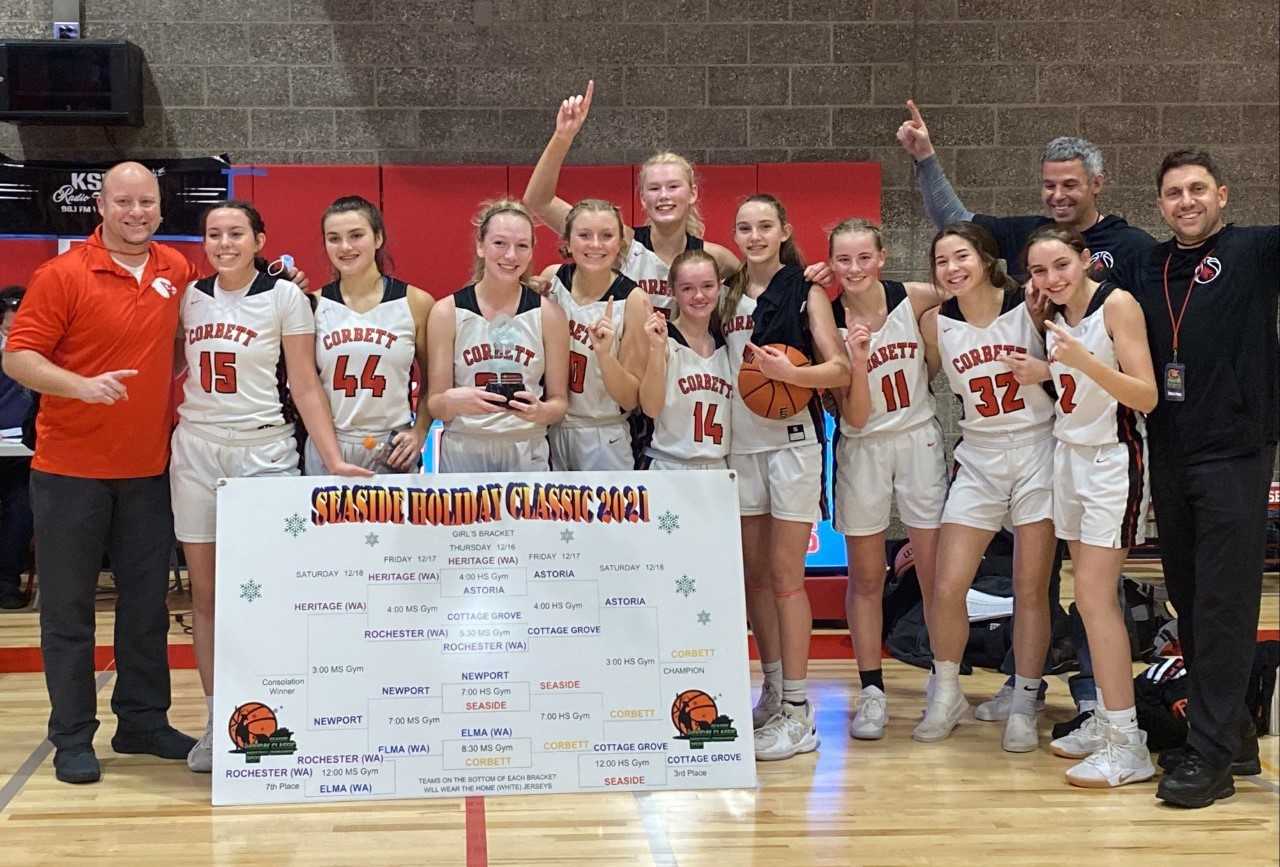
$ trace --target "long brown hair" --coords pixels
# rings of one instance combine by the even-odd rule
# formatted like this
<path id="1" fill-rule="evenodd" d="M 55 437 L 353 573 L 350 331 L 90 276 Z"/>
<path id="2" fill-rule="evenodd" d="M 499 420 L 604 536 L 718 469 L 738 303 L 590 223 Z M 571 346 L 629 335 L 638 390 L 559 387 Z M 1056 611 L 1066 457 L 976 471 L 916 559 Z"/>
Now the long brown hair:
<path id="1" fill-rule="evenodd" d="M 386 251 L 388 240 L 384 220 L 378 207 L 362 196 L 352 195 L 338 198 L 324 211 L 321 221 L 322 240 L 325 235 L 325 223 L 330 216 L 346 213 L 357 213 L 364 217 L 372 232 L 383 239 L 374 252 L 374 261 L 379 274 L 386 275 L 393 263 Z"/>
<path id="2" fill-rule="evenodd" d="M 714 257 L 704 249 L 686 249 L 675 257 L 672 262 L 668 273 L 667 282 L 674 296 L 679 272 L 684 269 L 700 263 L 710 264 L 714 273 L 719 276 L 718 264 Z M 715 309 L 712 313 L 712 321 L 709 326 L 714 333 L 718 328 L 719 310 Z M 677 302 L 671 313 L 671 321 L 677 321 L 679 313 L 679 306 Z"/>
<path id="3" fill-rule="evenodd" d="M 255 237 L 259 235 L 265 235 L 265 223 L 260 213 L 252 203 L 242 200 L 222 200 L 210 204 L 202 213 L 200 218 L 201 236 L 205 236 L 207 229 L 207 221 L 212 212 L 222 209 L 236 210 L 242 212 L 245 216 Z M 267 273 L 270 264 L 266 258 L 259 253 L 254 256 L 254 266 L 259 272 Z"/>
<path id="4" fill-rule="evenodd" d="M 727 284 L 727 291 L 723 294 L 717 311 L 720 321 L 726 321 L 733 316 L 749 282 L 747 261 L 743 261 L 739 268 L 730 277 Z M 739 207 L 751 203 L 763 203 L 772 207 L 777 215 L 780 225 L 786 226 L 788 222 L 786 210 L 782 203 L 771 194 L 762 193 L 750 196 L 743 200 Z M 804 267 L 803 257 L 792 235 L 781 243 L 779 254 L 780 262 L 784 265 Z"/>
<path id="5" fill-rule="evenodd" d="M 956 221 L 945 226 L 936 234 L 931 244 L 929 255 L 929 265 L 932 283 L 939 288 L 943 288 L 938 283 L 935 264 L 936 246 L 946 236 L 957 236 L 968 242 L 978 254 L 983 265 L 988 281 L 995 287 L 1004 291 L 1017 288 L 1018 284 L 1007 274 L 1004 261 L 1000 258 L 998 245 L 989 230 L 978 224 L 968 221 Z"/>

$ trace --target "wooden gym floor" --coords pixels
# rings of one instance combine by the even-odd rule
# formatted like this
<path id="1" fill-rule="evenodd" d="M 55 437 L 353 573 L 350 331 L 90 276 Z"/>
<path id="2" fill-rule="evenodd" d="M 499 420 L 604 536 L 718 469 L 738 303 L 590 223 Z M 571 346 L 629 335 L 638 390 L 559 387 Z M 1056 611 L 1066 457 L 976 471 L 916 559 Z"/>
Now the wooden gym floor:
<path id="1" fill-rule="evenodd" d="M 1041 751 L 1020 756 L 1001 752 L 999 723 L 965 724 L 942 745 L 912 743 L 909 733 L 922 709 L 922 672 L 892 660 L 884 662 L 892 722 L 882 742 L 852 742 L 845 731 L 856 693 L 856 666 L 848 660 L 815 660 L 809 674 L 823 745 L 817 753 L 778 763 L 759 763 L 759 785 L 753 790 L 389 801 L 309 806 L 210 808 L 208 776 L 191 775 L 180 762 L 114 754 L 108 745 L 115 726 L 108 705 L 114 675 L 109 668 L 98 675 L 102 727 L 95 738 L 105 777 L 96 785 L 68 786 L 55 781 L 43 733 L 48 710 L 41 673 L 0 673 L 0 865 L 62 865 L 86 860 L 98 865 L 466 865 L 610 865 L 795 867 L 876 864 L 1066 864 L 1158 863 L 1276 864 L 1280 853 L 1280 737 L 1263 739 L 1263 775 L 1236 781 L 1237 796 L 1200 812 L 1163 807 L 1154 798 L 1155 782 L 1110 791 L 1073 789 L 1062 780 L 1068 762 L 1048 753 L 1047 727 L 1074 714 L 1064 682 L 1051 678 Z M 195 671 L 176 669 L 172 723 L 197 735 L 205 718 Z M 39 646 L 34 613 L 0 614 L 0 653 Z M 1269 576 L 1259 628 L 1280 627 L 1280 582 Z M 971 702 L 985 698 L 1001 685 L 1001 676 L 981 671 L 963 681 Z M 99 642 L 110 643 L 111 614 L 99 616 Z M 190 642 L 175 626 L 172 642 Z M 174 596 L 174 611 L 187 606 Z"/>

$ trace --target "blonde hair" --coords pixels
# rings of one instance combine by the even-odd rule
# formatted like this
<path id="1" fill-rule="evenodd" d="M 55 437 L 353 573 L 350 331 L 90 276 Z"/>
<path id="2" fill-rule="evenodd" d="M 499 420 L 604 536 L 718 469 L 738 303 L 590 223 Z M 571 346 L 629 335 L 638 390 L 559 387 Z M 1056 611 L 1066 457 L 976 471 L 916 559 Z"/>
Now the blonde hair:
<path id="1" fill-rule="evenodd" d="M 482 203 L 481 209 L 473 218 L 472 223 L 476 230 L 476 243 L 483 242 L 492 219 L 502 214 L 511 214 L 519 216 L 529 223 L 531 235 L 531 244 L 536 238 L 533 217 L 521 201 L 508 198 L 502 198 Z M 476 256 L 473 265 L 472 282 L 477 283 L 483 278 L 485 271 L 484 257 Z M 522 283 L 529 277 L 532 266 L 532 259 L 529 266 L 520 276 Z"/>
<path id="2" fill-rule="evenodd" d="M 697 264 L 705 263 L 710 265 L 714 274 L 719 278 L 719 270 L 717 260 L 704 249 L 686 249 L 675 257 L 672 262 L 668 273 L 667 282 L 674 297 L 675 285 L 680 271 Z M 672 309 L 670 319 L 676 321 L 679 315 L 679 307 L 678 302 Z M 718 310 L 713 310 L 713 319 L 717 318 Z M 713 321 L 712 326 L 713 330 L 717 327 Z"/>
<path id="3" fill-rule="evenodd" d="M 664 164 L 672 164 L 677 166 L 682 170 L 691 189 L 697 186 L 695 170 L 693 164 L 683 156 L 669 151 L 664 151 L 653 154 L 641 164 L 637 179 L 638 189 L 642 191 L 645 173 L 647 169 L 653 166 Z M 697 237 L 702 237 L 705 230 L 705 224 L 697 204 L 693 203 L 690 207 L 686 221 L 686 231 Z"/>
<path id="4" fill-rule="evenodd" d="M 863 218 L 851 217 L 843 220 L 830 230 L 828 254 L 829 258 L 834 252 L 834 242 L 838 235 L 862 232 L 872 235 L 877 251 L 884 251 L 881 227 Z"/>
<path id="5" fill-rule="evenodd" d="M 587 198 L 581 200 L 572 206 L 565 219 L 560 252 L 564 258 L 571 258 L 569 244 L 574 222 L 579 215 L 585 213 L 608 213 L 613 215 L 617 221 L 620 250 L 619 259 L 625 254 L 626 245 L 624 220 L 620 209 L 613 203 L 607 200 L 592 198 Z M 620 262 L 615 262 L 611 264 L 615 269 Z"/>
<path id="6" fill-rule="evenodd" d="M 721 322 L 726 322 L 733 316 L 749 282 L 748 273 L 748 263 L 744 260 L 738 269 L 729 278 L 727 291 L 723 293 L 717 311 Z M 792 236 L 782 242 L 779 253 L 780 262 L 784 265 L 804 266 L 803 257 Z M 744 199 L 739 208 L 748 203 L 764 203 L 770 205 L 776 212 L 780 225 L 785 226 L 788 222 L 785 208 L 777 198 L 769 194 L 755 194 Z"/>

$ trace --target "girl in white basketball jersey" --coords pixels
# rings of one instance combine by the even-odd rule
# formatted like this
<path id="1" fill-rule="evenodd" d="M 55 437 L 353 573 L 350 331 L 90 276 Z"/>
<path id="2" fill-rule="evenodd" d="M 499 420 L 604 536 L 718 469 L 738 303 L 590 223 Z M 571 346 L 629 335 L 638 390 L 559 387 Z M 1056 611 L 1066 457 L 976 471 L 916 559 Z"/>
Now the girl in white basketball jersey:
<path id="1" fill-rule="evenodd" d="M 298 475 L 298 457 L 293 425 L 285 418 L 278 373 L 283 363 L 292 397 L 318 452 L 337 475 L 368 476 L 369 472 L 342 459 L 325 395 L 316 374 L 313 317 L 307 298 L 296 284 L 269 276 L 257 255 L 265 243 L 265 229 L 259 213 L 250 204 L 232 201 L 211 206 L 203 220 L 204 248 L 216 275 L 186 286 L 181 309 L 181 350 L 188 370 L 177 426 L 173 434 L 170 479 L 176 538 L 182 542 L 192 588 L 193 642 L 201 682 L 211 711 L 213 684 L 216 489 L 219 478 Z M 212 718 L 188 757 L 191 770 L 208 773 L 211 769 Z"/>
<path id="2" fill-rule="evenodd" d="M 385 226 L 377 206 L 357 195 L 336 200 L 322 216 L 322 230 L 329 259 L 337 277 L 315 296 L 316 352 L 322 384 L 327 392 L 343 459 L 373 469 L 379 446 L 390 439 L 394 445 L 384 462 L 394 470 L 411 472 L 420 459 L 423 441 L 432 420 L 423 400 L 415 421 L 410 404 L 411 374 L 415 360 L 426 370 L 426 320 L 434 302 L 428 293 L 385 273 Z M 329 472 L 311 440 L 305 446 L 306 472 L 315 475 Z"/>
<path id="3" fill-rule="evenodd" d="M 624 230 L 621 214 L 613 204 L 599 199 L 584 199 L 572 207 L 565 221 L 564 242 L 572 262 L 548 267 L 542 276 L 550 282 L 549 296 L 567 313 L 570 335 L 568 405 L 564 419 L 549 429 L 551 467 L 557 470 L 633 470 L 634 464 L 630 430 L 625 414 L 637 406 L 637 391 L 644 368 L 646 348 L 643 325 L 651 309 L 646 296 L 632 280 L 615 270 Z"/>
<path id="4" fill-rule="evenodd" d="M 521 202 L 503 199 L 487 204 L 477 216 L 473 282 L 436 304 L 429 316 L 428 411 L 444 422 L 438 461 L 440 472 L 543 471 L 548 469 L 547 427 L 561 421 L 566 411 L 569 358 L 569 329 L 565 313 L 554 301 L 542 298 L 526 284 L 533 251 L 533 220 Z"/>
<path id="5" fill-rule="evenodd" d="M 1014 529 L 1014 648 L 1017 667 L 1011 709 L 1002 740 L 1004 750 L 1027 753 L 1037 747 L 1036 715 L 1039 685 L 1049 640 L 1048 582 L 1055 544 L 1052 520 L 1053 400 L 1040 385 L 1022 386 L 1005 360 L 1011 356 L 1044 359 L 1041 316 L 1032 315 L 1021 290 L 1003 271 L 995 241 L 987 230 L 968 221 L 948 224 L 933 240 L 931 255 L 935 285 L 953 296 L 939 308 L 924 313 L 920 326 L 930 360 L 937 359 L 963 406 L 962 438 L 955 451 L 956 470 L 943 512 L 929 630 L 934 659 L 934 683 L 925 716 L 912 735 L 922 743 L 944 740 L 969 709 L 957 676 L 969 633 L 966 596 L 988 543 L 1008 518 Z"/>
<path id="6" fill-rule="evenodd" d="M 670 152 L 660 152 L 642 163 L 638 177 L 638 191 L 648 224 L 634 229 L 627 226 L 619 270 L 646 291 L 653 307 L 668 310 L 674 306 L 667 280 L 670 262 L 685 249 L 704 249 L 714 257 L 722 274 L 730 274 L 740 266 L 736 256 L 723 246 L 701 240 L 702 221 L 697 209 L 698 190 L 692 165 L 685 158 Z M 555 194 L 562 165 L 589 112 L 594 92 L 594 82 L 590 80 L 585 93 L 562 100 L 556 119 L 556 127 L 528 182 L 523 199 L 533 213 L 554 231 L 562 233 L 570 204 Z"/>
<path id="7" fill-rule="evenodd" d="M 730 468 L 737 471 L 748 610 L 765 674 L 764 687 L 753 716 L 757 759 L 783 759 L 818 748 L 813 709 L 807 697 L 806 677 L 812 617 L 804 585 L 804 563 L 813 524 L 824 510 L 823 471 L 824 423 L 816 398 L 802 411 L 781 420 L 761 417 L 747 407 L 738 388 L 733 391 Z M 824 291 L 807 279 L 783 206 L 774 196 L 760 194 L 748 197 L 736 211 L 735 239 L 746 261 L 732 277 L 716 311 L 726 340 L 735 385 L 748 350 L 763 374 L 770 379 L 812 389 L 849 386 L 849 360 L 838 335 L 830 301 Z M 774 343 L 797 348 L 814 363 L 807 366 L 795 366 Z"/>
<path id="8" fill-rule="evenodd" d="M 1052 319 L 1046 322 L 1049 365 L 1037 363 L 1038 372 L 1025 378 L 1051 377 L 1059 397 L 1055 405 L 1054 520 L 1057 536 L 1067 541 L 1073 566 L 1076 602 L 1085 624 L 1100 706 L 1080 728 L 1050 745 L 1057 755 L 1085 760 L 1065 772 L 1069 783 L 1087 787 L 1110 787 L 1150 779 L 1155 772 L 1136 714 L 1129 642 L 1116 586 L 1130 545 L 1142 541 L 1148 498 L 1144 414 L 1156 407 L 1157 391 L 1143 313 L 1133 296 L 1111 282 L 1097 283 L 1088 278 L 1091 255 L 1078 231 L 1050 224 L 1031 233 L 1025 255 L 1034 287 L 1055 305 Z"/>
<path id="9" fill-rule="evenodd" d="M 886 571 L 885 534 L 895 493 L 902 522 L 906 525 L 927 615 L 930 607 L 938 536 L 946 490 L 946 471 L 942 437 L 928 383 L 937 372 L 938 358 L 928 358 L 918 321 L 921 314 L 945 300 L 939 289 L 927 283 L 902 283 L 879 278 L 886 259 L 879 228 L 863 219 L 848 219 L 836 226 L 829 236 L 829 263 L 843 290 L 833 309 L 849 352 L 852 370 L 851 387 L 842 391 L 839 431 L 836 440 L 835 512 L 833 526 L 846 537 L 849 572 L 846 609 L 861 680 L 861 701 L 849 728 L 852 737 L 866 739 L 882 738 L 888 715 L 881 668 L 883 595 Z"/>
<path id="10" fill-rule="evenodd" d="M 734 388 L 727 347 L 718 329 L 711 327 L 721 287 L 716 260 L 707 251 L 694 249 L 683 252 L 672 262 L 669 279 L 676 305 L 670 321 L 660 311 L 651 312 L 644 327 L 650 342 L 647 366 L 639 388 L 641 409 L 655 422 L 652 436 L 645 450 L 645 468 L 655 470 L 725 469 L 731 441 L 732 396 Z"/>

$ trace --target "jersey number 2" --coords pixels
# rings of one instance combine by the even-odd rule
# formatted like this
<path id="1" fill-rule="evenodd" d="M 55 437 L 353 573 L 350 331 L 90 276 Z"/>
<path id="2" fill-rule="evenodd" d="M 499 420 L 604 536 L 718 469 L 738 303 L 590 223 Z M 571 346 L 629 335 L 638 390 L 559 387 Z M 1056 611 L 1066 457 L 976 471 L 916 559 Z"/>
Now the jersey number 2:
<path id="1" fill-rule="evenodd" d="M 199 371 L 201 388 L 207 393 L 235 394 L 237 390 L 237 376 L 235 366 L 235 352 L 202 352 L 199 357 Z"/>
<path id="2" fill-rule="evenodd" d="M 1012 413 L 1025 407 L 1025 402 L 1017 396 L 1019 386 L 1012 371 L 1007 371 L 991 377 L 980 377 L 969 381 L 970 390 L 978 395 L 979 401 L 976 405 L 977 412 L 983 417 L 992 417 L 1001 413 Z M 997 403 L 995 388 L 1003 389 L 1001 396 Z"/>
<path id="3" fill-rule="evenodd" d="M 699 401 L 694 404 L 694 441 L 700 443 L 709 438 L 715 445 L 721 445 L 723 436 L 723 425 L 715 422 L 715 416 L 718 405 L 714 403 L 708 404 Z"/>
<path id="4" fill-rule="evenodd" d="M 376 373 L 376 368 L 380 360 L 380 356 L 369 356 L 366 360 L 359 379 L 347 372 L 348 355 L 339 355 L 336 360 L 334 371 L 333 387 L 335 391 L 341 391 L 348 397 L 355 397 L 358 391 L 362 388 L 371 392 L 374 397 L 382 397 L 386 386 L 386 377 Z"/>
<path id="5" fill-rule="evenodd" d="M 1069 414 L 1073 412 L 1077 405 L 1074 401 L 1074 396 L 1076 389 L 1076 382 L 1074 378 L 1071 374 L 1063 373 L 1059 375 L 1059 380 L 1062 388 L 1062 392 L 1059 399 L 1060 406 L 1064 414 Z"/>

